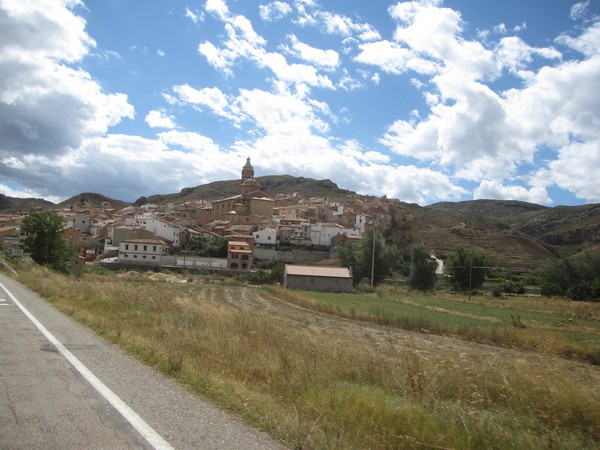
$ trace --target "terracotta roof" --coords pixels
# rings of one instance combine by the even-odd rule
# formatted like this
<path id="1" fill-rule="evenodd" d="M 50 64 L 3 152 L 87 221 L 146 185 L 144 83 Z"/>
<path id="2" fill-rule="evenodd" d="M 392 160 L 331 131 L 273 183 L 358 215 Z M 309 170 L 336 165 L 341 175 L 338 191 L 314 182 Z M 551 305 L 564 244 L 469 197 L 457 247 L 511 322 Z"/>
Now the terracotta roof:
<path id="1" fill-rule="evenodd" d="M 304 266 L 292 265 L 285 265 L 285 271 L 288 275 L 309 276 L 325 277 L 340 278 L 352 278 L 352 277 L 348 268 L 330 267 Z"/>

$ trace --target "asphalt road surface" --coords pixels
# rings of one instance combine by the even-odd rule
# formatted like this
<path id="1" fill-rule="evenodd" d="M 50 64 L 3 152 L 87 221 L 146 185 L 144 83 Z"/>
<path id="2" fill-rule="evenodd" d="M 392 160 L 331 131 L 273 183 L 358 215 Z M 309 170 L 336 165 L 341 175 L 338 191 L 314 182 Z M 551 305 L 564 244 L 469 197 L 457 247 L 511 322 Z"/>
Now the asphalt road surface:
<path id="1" fill-rule="evenodd" d="M 278 449 L 283 448 L 267 436 L 188 393 L 179 385 L 129 356 L 56 310 L 39 296 L 8 277 L 0 274 L 0 449 L 165 449 Z"/>

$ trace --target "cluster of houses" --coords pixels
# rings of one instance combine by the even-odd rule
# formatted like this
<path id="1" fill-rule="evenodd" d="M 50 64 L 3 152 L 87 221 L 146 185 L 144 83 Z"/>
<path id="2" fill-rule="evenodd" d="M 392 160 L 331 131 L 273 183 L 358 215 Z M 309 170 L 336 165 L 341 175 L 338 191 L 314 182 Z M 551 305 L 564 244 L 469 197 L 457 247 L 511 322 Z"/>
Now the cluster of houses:
<path id="1" fill-rule="evenodd" d="M 81 250 L 82 259 L 116 267 L 184 268 L 188 269 L 201 268 L 218 271 L 245 272 L 253 269 L 255 261 L 287 263 L 285 278 L 288 286 L 330 290 L 350 290 L 353 283 L 349 270 L 333 266 L 337 247 L 347 242 L 360 239 L 366 227 L 377 226 L 382 230 L 391 224 L 389 203 L 396 200 L 355 195 L 333 201 L 323 198 L 306 198 L 300 193 L 281 195 L 271 198 L 263 192 L 248 158 L 242 170 L 239 195 L 216 199 L 204 199 L 181 204 L 130 206 L 120 209 L 112 209 L 108 204 L 98 208 L 74 205 L 66 210 L 56 210 L 66 218 L 64 239 Z M 23 215 L 0 215 L 0 244 L 5 252 L 19 254 L 19 225 Z M 227 257 L 215 258 L 197 256 L 197 252 L 188 250 L 192 243 L 207 245 L 219 238 L 227 239 Z M 315 266 L 296 266 L 292 264 L 309 260 L 316 262 Z"/>

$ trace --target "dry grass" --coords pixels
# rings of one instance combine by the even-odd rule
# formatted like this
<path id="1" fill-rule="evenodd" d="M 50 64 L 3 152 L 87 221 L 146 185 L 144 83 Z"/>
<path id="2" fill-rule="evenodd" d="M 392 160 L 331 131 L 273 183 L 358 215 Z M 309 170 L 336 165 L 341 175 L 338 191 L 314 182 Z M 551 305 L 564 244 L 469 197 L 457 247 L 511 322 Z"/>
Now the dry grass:
<path id="1" fill-rule="evenodd" d="M 148 276 L 122 277 L 89 274 L 81 281 L 51 273 L 40 274 L 40 268 L 21 269 L 19 279 L 48 299 L 56 306 L 146 362 L 193 388 L 198 394 L 239 415 L 296 449 L 483 448 L 576 449 L 600 447 L 600 373 L 596 367 L 537 353 L 503 349 L 342 319 L 303 309 L 276 299 L 263 289 L 216 284 L 178 283 L 150 280 Z"/>

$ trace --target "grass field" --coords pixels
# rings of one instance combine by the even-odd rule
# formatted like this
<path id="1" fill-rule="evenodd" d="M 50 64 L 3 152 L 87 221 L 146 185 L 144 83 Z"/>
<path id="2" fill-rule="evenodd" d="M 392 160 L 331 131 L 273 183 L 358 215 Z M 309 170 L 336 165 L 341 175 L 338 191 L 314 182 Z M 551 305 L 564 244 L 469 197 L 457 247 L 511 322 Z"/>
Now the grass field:
<path id="1" fill-rule="evenodd" d="M 587 362 L 584 350 L 597 353 L 599 304 L 571 305 L 562 301 L 530 298 L 494 299 L 474 296 L 469 304 L 465 298 L 442 295 L 427 296 L 384 287 L 371 294 L 327 295 L 228 284 L 221 280 L 186 283 L 174 276 L 158 274 L 87 274 L 81 281 L 33 267 L 18 267 L 17 279 L 47 298 L 53 305 L 142 360 L 183 383 L 198 394 L 271 434 L 291 449 L 417 449 L 440 448 L 467 449 L 595 449 L 600 447 L 600 368 Z M 482 344 L 484 333 L 471 332 L 478 342 L 472 342 L 467 330 L 494 330 L 498 333 L 516 333 L 516 343 L 533 339 L 538 331 L 553 337 L 544 344 L 510 345 L 505 341 Z M 402 315 L 419 324 L 410 331 L 399 329 Z M 567 347 L 579 348 L 575 356 L 561 357 Z"/>
<path id="2" fill-rule="evenodd" d="M 507 296 L 499 298 L 481 294 L 470 297 L 442 292 L 425 293 L 387 286 L 379 288 L 375 293 L 335 293 L 307 292 L 287 294 L 287 299 L 308 308 L 349 318 L 423 332 L 453 336 L 485 343 L 546 351 L 600 365 L 600 304 L 585 302 L 568 302 L 561 298 L 551 298 L 536 296 Z"/>

